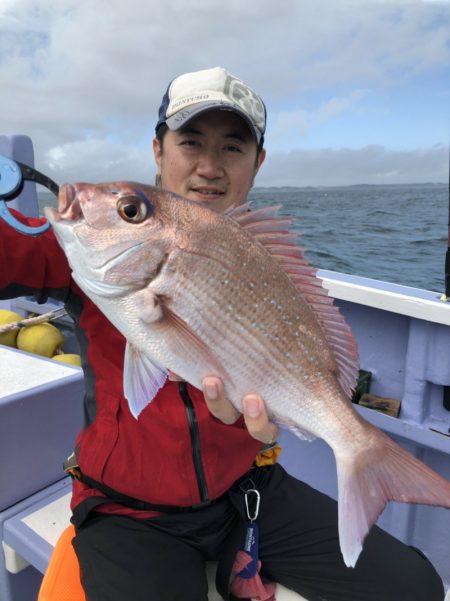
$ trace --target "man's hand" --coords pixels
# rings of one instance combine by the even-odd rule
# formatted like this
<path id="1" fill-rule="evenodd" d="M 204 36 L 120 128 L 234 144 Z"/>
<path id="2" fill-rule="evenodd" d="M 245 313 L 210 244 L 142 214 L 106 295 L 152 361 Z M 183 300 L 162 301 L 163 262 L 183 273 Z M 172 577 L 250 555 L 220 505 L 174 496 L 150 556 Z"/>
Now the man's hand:
<path id="1" fill-rule="evenodd" d="M 249 434 L 254 438 L 265 444 L 271 444 L 277 439 L 279 432 L 278 427 L 269 421 L 263 400 L 259 395 L 253 394 L 247 394 L 243 400 L 244 418 Z M 221 379 L 213 376 L 208 376 L 203 379 L 202 386 L 206 404 L 213 415 L 218 419 L 226 424 L 232 424 L 240 417 L 239 413 L 225 396 Z"/>

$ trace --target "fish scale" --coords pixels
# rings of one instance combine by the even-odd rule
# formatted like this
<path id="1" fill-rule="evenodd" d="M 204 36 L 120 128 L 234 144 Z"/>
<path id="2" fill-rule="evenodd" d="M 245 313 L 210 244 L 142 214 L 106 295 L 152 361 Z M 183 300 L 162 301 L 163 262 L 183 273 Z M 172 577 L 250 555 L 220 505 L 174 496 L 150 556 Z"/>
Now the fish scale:
<path id="1" fill-rule="evenodd" d="M 60 187 L 60 210 L 44 210 L 72 268 L 75 281 L 127 340 L 124 362 L 124 392 L 133 415 L 138 418 L 166 380 L 168 368 L 199 388 L 203 377 L 212 374 L 222 377 L 227 396 L 239 410 L 243 395 L 250 391 L 262 394 L 270 417 L 302 438 L 321 437 L 332 447 L 336 460 L 338 482 L 339 536 L 343 559 L 348 566 L 355 566 L 367 533 L 389 500 L 450 506 L 450 484 L 355 412 L 349 398 L 358 372 L 357 347 L 348 325 L 325 291 L 288 229 L 289 219 L 278 219 L 276 206 L 252 211 L 245 204 L 220 215 L 198 204 L 150 186 L 129 182 L 115 182 L 103 184 L 77 184 Z M 137 211 L 120 212 L 124 204 Z"/>
<path id="2" fill-rule="evenodd" d="M 231 266 L 224 274 L 220 273 L 213 287 L 203 287 L 201 282 L 208 282 L 210 272 L 214 270 L 214 266 L 224 264 L 220 250 L 224 245 L 217 242 L 217 236 L 214 236 L 215 246 L 208 257 L 191 254 L 195 259 L 196 269 L 203 274 L 199 285 L 188 285 L 193 281 L 192 273 L 189 269 L 177 275 L 182 284 L 183 294 L 179 303 L 174 305 L 174 309 L 196 329 L 195 314 L 189 314 L 188 307 L 203 306 L 202 316 L 206 336 L 214 331 L 213 324 L 217 330 L 218 338 L 210 336 L 205 341 L 214 349 L 220 344 L 220 354 L 233 357 L 232 372 L 238 376 L 240 372 L 247 374 L 245 389 L 239 387 L 230 397 L 240 409 L 240 400 L 245 392 L 258 390 L 271 397 L 276 393 L 280 395 L 279 386 L 277 391 L 273 378 L 264 375 L 277 369 L 286 378 L 295 374 L 288 374 L 286 367 L 286 355 L 285 342 L 290 335 L 298 314 L 283 307 L 284 299 L 277 299 L 271 294 L 266 293 L 266 297 L 258 301 L 258 312 L 253 311 L 251 304 L 246 302 L 247 296 L 246 292 L 251 291 L 256 298 L 263 294 L 266 272 L 271 270 L 266 267 L 263 274 L 251 272 L 254 276 L 250 282 L 240 277 L 240 273 Z M 220 301 L 224 294 L 229 294 L 230 288 L 233 292 L 229 314 L 237 315 L 237 305 L 242 304 L 238 321 L 225 321 Z M 270 333 L 274 331 L 271 321 L 278 325 L 277 343 L 270 339 Z M 302 340 L 297 338 L 297 347 L 290 353 L 304 353 L 303 347 L 299 344 Z M 296 400 L 298 400 L 298 386 L 294 386 Z M 273 413 L 277 420 L 281 420 L 283 416 Z M 267 324 L 266 313 L 272 318 Z M 236 264 L 240 264 L 238 252 Z M 252 370 L 253 378 L 250 378 L 249 370 Z M 244 250 L 249 246 L 247 239 Z M 295 363 L 295 356 L 290 359 Z M 190 266 L 189 259 L 185 265 Z M 199 294 L 204 291 L 203 297 Z M 295 401 L 293 407 L 295 412 Z"/>

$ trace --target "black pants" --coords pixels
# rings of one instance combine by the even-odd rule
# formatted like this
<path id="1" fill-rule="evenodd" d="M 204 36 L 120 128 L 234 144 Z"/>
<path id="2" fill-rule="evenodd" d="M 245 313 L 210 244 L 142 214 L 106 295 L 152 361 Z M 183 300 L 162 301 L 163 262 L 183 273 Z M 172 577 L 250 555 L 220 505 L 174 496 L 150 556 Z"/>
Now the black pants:
<path id="1" fill-rule="evenodd" d="M 418 552 L 400 542 L 377 527 L 372 528 L 355 568 L 347 568 L 343 562 L 339 547 L 337 527 L 337 505 L 335 501 L 288 475 L 279 465 L 252 470 L 250 477 L 261 494 L 261 503 L 258 520 L 260 531 L 260 554 L 263 575 L 301 594 L 310 601 L 443 601 L 444 593 L 442 582 L 430 562 Z M 125 517 L 94 514 L 77 532 L 73 545 L 80 561 L 82 580 L 88 601 L 207 601 L 207 583 L 205 573 L 205 560 L 222 560 L 219 569 L 228 577 L 229 569 L 243 535 L 244 500 L 237 485 L 229 494 L 215 504 L 198 512 L 183 514 L 173 514 L 149 520 L 136 520 Z M 241 486 L 250 487 L 241 481 Z"/>

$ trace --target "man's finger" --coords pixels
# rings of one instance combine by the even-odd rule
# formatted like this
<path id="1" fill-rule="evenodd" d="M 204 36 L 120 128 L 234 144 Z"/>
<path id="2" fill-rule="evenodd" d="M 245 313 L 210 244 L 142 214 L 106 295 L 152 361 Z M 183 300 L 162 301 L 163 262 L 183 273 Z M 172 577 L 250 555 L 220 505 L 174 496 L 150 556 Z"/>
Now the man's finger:
<path id="1" fill-rule="evenodd" d="M 206 403 L 210 412 L 219 420 L 226 424 L 233 424 L 239 417 L 239 413 L 225 396 L 221 379 L 213 376 L 208 376 L 203 379 L 202 387 Z"/>
<path id="2" fill-rule="evenodd" d="M 271 422 L 269 420 L 262 398 L 257 395 L 250 394 L 243 398 L 244 417 L 247 428 L 251 436 L 265 444 L 272 444 L 276 441 L 279 434 L 279 430 L 277 426 Z"/>

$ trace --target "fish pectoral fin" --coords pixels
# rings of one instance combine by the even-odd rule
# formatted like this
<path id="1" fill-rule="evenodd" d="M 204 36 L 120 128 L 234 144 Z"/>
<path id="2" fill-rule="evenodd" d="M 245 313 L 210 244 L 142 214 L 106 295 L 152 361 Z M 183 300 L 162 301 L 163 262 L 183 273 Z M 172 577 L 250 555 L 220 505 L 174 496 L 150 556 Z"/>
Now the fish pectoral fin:
<path id="1" fill-rule="evenodd" d="M 151 402 L 158 391 L 165 383 L 167 376 L 167 370 L 129 343 L 127 342 L 124 361 L 124 393 L 129 405 L 130 410 L 133 416 L 137 418 L 143 409 Z"/>
<path id="2" fill-rule="evenodd" d="M 205 343 L 190 327 L 181 317 L 174 312 L 166 305 L 162 305 L 165 325 L 170 327 L 169 343 L 177 353 L 189 356 L 197 355 L 199 362 L 217 376 L 224 379 L 229 377 L 223 366 L 213 354 L 210 349 Z"/>

